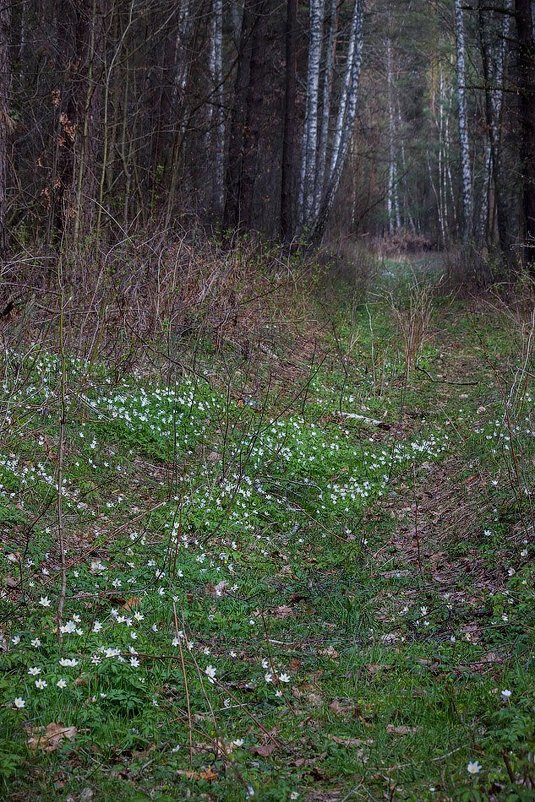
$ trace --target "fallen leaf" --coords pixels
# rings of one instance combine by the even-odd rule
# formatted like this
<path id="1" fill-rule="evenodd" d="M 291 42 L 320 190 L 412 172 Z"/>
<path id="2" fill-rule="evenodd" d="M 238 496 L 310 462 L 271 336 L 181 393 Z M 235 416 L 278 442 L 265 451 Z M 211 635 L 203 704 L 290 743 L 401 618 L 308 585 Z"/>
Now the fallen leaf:
<path id="1" fill-rule="evenodd" d="M 327 753 L 323 752 L 314 756 L 310 758 L 297 758 L 294 760 L 290 761 L 289 765 L 297 767 L 315 767 L 320 761 L 320 763 L 327 757 Z"/>
<path id="2" fill-rule="evenodd" d="M 388 724 L 386 728 L 387 732 L 394 734 L 401 735 L 414 734 L 421 728 L 417 727 L 412 727 L 404 725 L 396 725 Z"/>
<path id="3" fill-rule="evenodd" d="M 138 605 L 139 605 L 140 601 L 138 597 L 132 597 L 127 600 L 123 606 L 123 608 L 127 611 Z"/>
<path id="4" fill-rule="evenodd" d="M 316 765 L 311 768 L 310 774 L 313 778 L 315 780 L 319 782 L 320 782 L 326 779 L 327 775 Z"/>
<path id="5" fill-rule="evenodd" d="M 391 668 L 391 666 L 380 664 L 367 664 L 366 667 L 367 671 L 372 675 L 377 673 L 382 670 L 386 670 Z"/>
<path id="6" fill-rule="evenodd" d="M 211 582 L 206 587 L 207 594 L 218 597 L 222 596 L 224 591 L 228 584 L 225 580 L 222 580 L 214 586 Z"/>
<path id="7" fill-rule="evenodd" d="M 66 727 L 60 723 L 51 723 L 45 728 L 36 728 L 31 731 L 31 736 L 28 740 L 28 746 L 33 749 L 39 748 L 47 752 L 52 752 L 56 750 L 65 739 L 70 740 L 75 738 L 77 731 L 77 727 Z"/>
<path id="8" fill-rule="evenodd" d="M 180 776 L 184 776 L 189 779 L 199 780 L 203 780 L 212 781 L 218 779 L 217 774 L 213 771 L 212 767 L 208 767 L 198 772 L 191 770 L 177 770 L 176 773 Z"/>
<path id="9" fill-rule="evenodd" d="M 254 747 L 252 751 L 256 754 L 263 757 L 268 757 L 276 748 L 275 744 L 271 743 L 265 743 L 267 744 L 262 744 L 256 747 Z"/>
<path id="10" fill-rule="evenodd" d="M 211 781 L 217 779 L 217 774 L 213 771 L 212 767 L 209 767 L 199 772 L 199 779 L 201 779 Z"/>
<path id="11" fill-rule="evenodd" d="M 111 604 L 120 606 L 122 607 L 126 605 L 128 601 L 125 597 L 114 593 L 107 595 L 104 591 L 101 595 L 102 597 L 107 599 Z"/>
<path id="12" fill-rule="evenodd" d="M 345 737 L 331 735 L 327 736 L 333 741 L 338 744 L 345 746 L 351 746 L 360 747 L 366 745 L 370 745 L 374 743 L 373 739 L 366 739 L 366 740 L 357 738 Z"/>
<path id="13" fill-rule="evenodd" d="M 294 614 L 294 610 L 290 607 L 285 605 L 281 605 L 273 610 L 273 615 L 280 619 L 284 619 Z"/>
<path id="14" fill-rule="evenodd" d="M 327 647 L 328 648 L 318 650 L 318 655 L 322 656 L 326 656 L 330 657 L 334 659 L 339 657 L 339 654 L 335 648 L 331 646 Z"/>
<path id="15" fill-rule="evenodd" d="M 329 709 L 338 715 L 347 715 L 351 713 L 353 709 L 353 705 L 347 702 L 343 703 L 339 700 L 335 699 L 329 705 Z"/>

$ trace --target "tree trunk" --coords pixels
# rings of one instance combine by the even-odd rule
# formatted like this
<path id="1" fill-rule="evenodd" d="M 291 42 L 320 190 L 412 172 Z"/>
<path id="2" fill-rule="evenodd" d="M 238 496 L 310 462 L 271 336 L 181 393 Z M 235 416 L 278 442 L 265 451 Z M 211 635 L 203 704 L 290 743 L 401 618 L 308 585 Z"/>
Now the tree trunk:
<path id="1" fill-rule="evenodd" d="M 515 8 L 519 50 L 519 73 L 520 95 L 519 104 L 521 141 L 520 148 L 522 179 L 522 226 L 523 242 L 522 257 L 525 264 L 535 264 L 535 48 L 533 6 L 531 0 L 516 0 Z"/>
<path id="2" fill-rule="evenodd" d="M 81 11 L 79 18 L 79 43 L 84 57 L 79 82 L 80 101 L 76 101 L 77 130 L 75 144 L 75 214 L 73 235 L 75 242 L 80 235 L 88 234 L 92 229 L 95 218 L 95 202 L 97 194 L 97 172 L 99 164 L 100 148 L 99 133 L 101 126 L 101 92 L 104 58 L 103 52 L 105 45 L 104 26 L 105 0 L 93 0 L 89 22 L 85 18 L 87 12 Z"/>
<path id="3" fill-rule="evenodd" d="M 306 110 L 301 163 L 301 179 L 299 195 L 299 221 L 300 227 L 306 227 L 311 223 L 314 210 L 317 152 L 319 94 L 319 85 L 323 30 L 324 0 L 310 0 L 310 37 L 306 94 Z"/>
<path id="4" fill-rule="evenodd" d="M 214 109 L 212 134 L 214 159 L 213 179 L 213 208 L 216 219 L 220 220 L 224 210 L 224 165 L 225 143 L 225 113 L 223 92 L 224 88 L 223 65 L 223 0 L 213 0 L 212 17 L 212 80 L 213 84 L 212 91 L 212 101 Z"/>
<path id="5" fill-rule="evenodd" d="M 466 93 L 465 35 L 462 0 L 454 0 L 456 51 L 456 68 L 458 119 L 461 175 L 463 221 L 463 242 L 468 245 L 472 235 L 473 201 L 473 195 L 472 174 L 470 158 L 468 120 Z"/>
<path id="6" fill-rule="evenodd" d="M 294 171 L 295 157 L 296 105 L 297 79 L 297 0 L 287 0 L 286 41 L 285 88 L 284 111 L 284 128 L 282 158 L 281 201 L 281 234 L 284 240 L 288 241 L 292 238 L 294 229 L 294 198 L 295 176 Z"/>
<path id="7" fill-rule="evenodd" d="M 315 213 L 317 217 L 324 189 L 326 167 L 327 163 L 327 153 L 329 138 L 329 131 L 331 115 L 331 97 L 333 84 L 335 55 L 338 21 L 338 0 L 331 0 L 331 6 L 326 50 L 322 92 L 322 108 L 321 129 L 318 150 L 318 162 L 315 193 Z"/>
<path id="8" fill-rule="evenodd" d="M 173 133 L 169 156 L 170 172 L 168 196 L 165 217 L 165 226 L 169 225 L 176 200 L 185 129 L 184 118 L 186 89 L 188 84 L 190 65 L 189 51 L 192 45 L 194 25 L 193 15 L 190 6 L 190 0 L 181 0 L 175 46 L 173 85 L 171 97 L 171 110 L 173 121 Z"/>
<path id="9" fill-rule="evenodd" d="M 506 184 L 504 174 L 501 141 L 501 124 L 504 82 L 507 62 L 508 41 L 510 37 L 511 13 L 503 13 L 501 22 L 499 40 L 494 44 L 489 40 L 488 21 L 481 0 L 479 0 L 479 29 L 483 74 L 485 86 L 485 115 L 488 137 L 488 142 L 485 148 L 484 175 L 479 231 L 480 236 L 485 232 L 489 233 L 489 213 L 490 209 L 489 196 L 493 188 L 495 214 L 500 250 L 506 260 L 510 260 L 513 241 L 513 234 L 506 194 Z M 512 12 L 512 0 L 506 0 L 505 11 Z"/>
<path id="10" fill-rule="evenodd" d="M 251 227 L 254 190 L 258 167 L 258 149 L 265 82 L 266 35 L 268 19 L 269 0 L 246 0 L 243 14 L 235 89 L 235 98 L 231 124 L 224 219 L 225 226 L 237 229 Z"/>
<path id="11" fill-rule="evenodd" d="M 397 157 L 395 141 L 396 119 L 395 120 L 394 102 L 393 68 L 392 61 L 392 43 L 389 37 L 386 42 L 387 82 L 388 113 L 389 135 L 389 159 L 387 201 L 388 233 L 392 236 L 400 226 L 399 202 Z"/>
<path id="12" fill-rule="evenodd" d="M 323 232 L 325 226 L 337 192 L 345 163 L 353 130 L 357 109 L 359 83 L 362 59 L 363 31 L 363 0 L 355 0 L 351 24 L 351 29 L 346 66 L 333 146 L 333 150 L 328 178 L 323 196 L 314 225 L 313 234 L 315 238 L 319 238 Z"/>
<path id="13" fill-rule="evenodd" d="M 5 256 L 7 245 L 6 217 L 7 213 L 7 185 L 8 181 L 7 172 L 8 163 L 7 154 L 7 142 L 11 127 L 11 120 L 9 113 L 10 60 L 9 55 L 10 25 L 11 2 L 7 0 L 0 0 L 0 260 Z"/>

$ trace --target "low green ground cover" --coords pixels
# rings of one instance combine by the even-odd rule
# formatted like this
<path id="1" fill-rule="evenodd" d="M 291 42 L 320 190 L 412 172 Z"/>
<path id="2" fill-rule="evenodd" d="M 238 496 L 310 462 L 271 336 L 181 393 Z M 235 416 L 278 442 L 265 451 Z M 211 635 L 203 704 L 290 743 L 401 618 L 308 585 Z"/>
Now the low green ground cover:
<path id="1" fill-rule="evenodd" d="M 533 747 L 533 568 L 530 561 L 535 447 L 534 395 L 522 334 L 491 312 L 476 315 L 465 308 L 436 305 L 415 366 L 407 371 L 399 334 L 383 301 L 359 309 L 342 327 L 331 357 L 283 395 L 251 398 L 193 374 L 156 376 L 146 369 L 117 381 L 106 366 L 61 359 L 39 348 L 4 353 L 1 410 L 3 420 L 0 477 L 1 572 L 0 780 L 4 799 L 93 800 L 295 800 L 523 800 L 532 799 Z"/>

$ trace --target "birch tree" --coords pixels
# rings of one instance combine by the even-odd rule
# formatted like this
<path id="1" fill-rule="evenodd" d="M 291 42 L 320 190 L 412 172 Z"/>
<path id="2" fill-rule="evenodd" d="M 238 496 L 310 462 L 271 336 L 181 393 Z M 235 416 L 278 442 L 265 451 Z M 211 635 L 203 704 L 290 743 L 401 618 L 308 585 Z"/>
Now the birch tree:
<path id="1" fill-rule="evenodd" d="M 284 111 L 284 127 L 282 153 L 281 197 L 281 234 L 283 239 L 287 241 L 293 237 L 294 213 L 294 194 L 295 150 L 297 79 L 297 22 L 298 0 L 287 0 L 286 36 L 285 43 L 285 88 Z"/>
<path id="2" fill-rule="evenodd" d="M 329 140 L 329 131 L 331 115 L 331 98 L 333 86 L 334 74 L 335 53 L 338 30 L 338 0 L 331 0 L 330 13 L 328 23 L 328 30 L 325 53 L 325 60 L 322 90 L 321 127 L 318 148 L 317 173 L 316 179 L 314 212 L 317 217 L 319 211 L 324 184 Z"/>
<path id="3" fill-rule="evenodd" d="M 467 100 L 466 95 L 466 63 L 465 30 L 462 0 L 454 0 L 456 63 L 456 87 L 458 114 L 459 148 L 460 152 L 463 223 L 463 240 L 466 244 L 470 241 L 472 233 L 473 203 L 473 190 L 472 171 L 470 158 Z"/>
<path id="4" fill-rule="evenodd" d="M 363 18 L 364 0 L 354 0 L 349 41 L 341 95 L 339 102 L 332 152 L 329 169 L 315 221 L 314 228 L 314 235 L 318 236 L 322 233 L 337 192 L 348 152 L 357 112 L 359 83 L 362 61 L 363 33 Z"/>
<path id="5" fill-rule="evenodd" d="M 314 210 L 317 158 L 318 121 L 319 101 L 319 85 L 323 32 L 324 0 L 310 0 L 310 37 L 306 91 L 306 112 L 304 129 L 299 200 L 299 222 L 301 227 L 305 227 L 311 224 Z"/>

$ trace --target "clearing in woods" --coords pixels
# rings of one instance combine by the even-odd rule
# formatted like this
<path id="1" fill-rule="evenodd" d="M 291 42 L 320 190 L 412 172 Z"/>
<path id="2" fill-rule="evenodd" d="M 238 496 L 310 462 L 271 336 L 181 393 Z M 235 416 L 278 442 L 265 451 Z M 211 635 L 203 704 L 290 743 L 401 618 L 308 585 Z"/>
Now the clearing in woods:
<path id="1" fill-rule="evenodd" d="M 533 317 L 521 304 L 513 310 L 494 298 L 477 304 L 438 297 L 420 282 L 401 289 L 392 274 L 376 297 L 339 313 L 334 329 L 324 326 L 316 344 L 296 330 L 293 347 L 274 334 L 256 354 L 256 381 L 236 356 L 204 345 L 192 372 L 153 359 L 127 371 L 58 355 L 38 346 L 3 353 L 0 523 L 2 530 L 0 769 L 3 798 L 13 800 L 295 800 L 533 800 L 532 723 L 533 695 L 533 569 L 532 562 L 534 459 Z"/>

